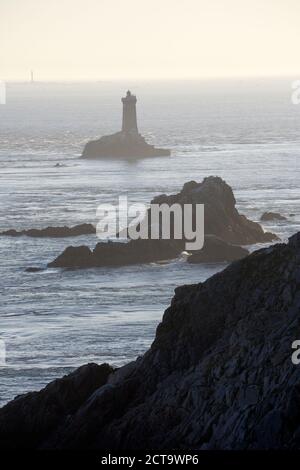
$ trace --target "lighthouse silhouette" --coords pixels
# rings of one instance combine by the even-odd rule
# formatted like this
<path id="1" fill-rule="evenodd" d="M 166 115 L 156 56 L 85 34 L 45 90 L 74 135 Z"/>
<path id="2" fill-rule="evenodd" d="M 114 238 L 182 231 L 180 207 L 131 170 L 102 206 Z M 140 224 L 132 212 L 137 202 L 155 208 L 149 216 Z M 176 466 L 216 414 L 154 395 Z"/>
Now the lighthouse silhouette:
<path id="1" fill-rule="evenodd" d="M 125 97 L 121 98 L 123 105 L 122 126 L 122 130 L 113 134 L 104 136 L 98 139 L 87 142 L 84 148 L 82 156 L 84 158 L 121 158 L 132 159 L 153 157 L 162 156 L 170 156 L 170 149 L 157 148 L 153 145 L 146 142 L 145 138 L 138 132 L 136 108 L 137 98 L 128 90 Z"/>
<path id="2" fill-rule="evenodd" d="M 124 96 L 121 100 L 123 104 L 122 130 L 122 132 L 129 133 L 138 133 L 137 120 L 136 109 L 136 105 L 137 99 L 135 95 L 132 95 L 130 91 L 128 90 L 125 98 Z"/>

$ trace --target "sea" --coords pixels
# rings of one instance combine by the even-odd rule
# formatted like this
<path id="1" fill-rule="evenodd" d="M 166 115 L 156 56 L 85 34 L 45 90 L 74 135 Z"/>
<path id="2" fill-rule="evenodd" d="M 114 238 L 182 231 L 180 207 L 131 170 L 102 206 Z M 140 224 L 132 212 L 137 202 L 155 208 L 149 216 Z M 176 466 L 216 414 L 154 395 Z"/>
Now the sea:
<path id="1" fill-rule="evenodd" d="M 199 182 L 209 175 L 221 176 L 233 189 L 239 212 L 257 222 L 265 211 L 279 212 L 288 220 L 263 224 L 266 230 L 275 232 L 283 242 L 300 229 L 300 196 L 299 187 L 300 165 L 300 106 L 292 103 L 292 83 L 297 77 L 274 79 L 246 79 L 165 81 L 33 82 L 10 82 L 6 84 L 6 104 L 0 107 L 0 230 L 37 228 L 98 222 L 96 212 L 98 205 L 104 203 L 117 204 L 119 196 L 127 195 L 129 203 L 149 203 L 155 195 L 178 193 L 185 182 L 192 180 Z M 22 393 L 40 389 L 50 381 L 88 362 L 107 362 L 118 367 L 142 355 L 152 343 L 157 326 L 170 303 L 176 286 L 201 282 L 224 268 L 226 264 L 190 265 L 183 257 L 168 262 L 122 267 L 73 270 L 47 268 L 47 264 L 70 245 L 87 245 L 93 248 L 99 240 L 95 235 L 69 238 L 0 237 L 0 349 L 4 352 L 0 368 L 0 406 Z M 139 130 L 149 143 L 172 149 L 172 157 L 158 157 L 139 160 L 88 160 L 79 158 L 86 141 L 121 130 L 122 99 L 128 88 L 137 96 L 137 110 Z M 24 271 L 31 266 L 42 267 L 41 271 L 32 273 Z"/>

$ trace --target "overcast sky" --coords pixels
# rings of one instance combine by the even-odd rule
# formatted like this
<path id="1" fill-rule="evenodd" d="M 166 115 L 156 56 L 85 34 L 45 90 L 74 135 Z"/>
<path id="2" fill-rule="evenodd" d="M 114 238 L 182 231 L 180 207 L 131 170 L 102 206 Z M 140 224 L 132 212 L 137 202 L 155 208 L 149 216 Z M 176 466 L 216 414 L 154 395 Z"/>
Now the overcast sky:
<path id="1" fill-rule="evenodd" d="M 299 47 L 300 43 L 300 0 L 0 0 L 0 79 L 28 80 L 31 68 L 39 80 L 65 80 L 143 78 L 149 79 L 260 76 L 300 75 Z"/>

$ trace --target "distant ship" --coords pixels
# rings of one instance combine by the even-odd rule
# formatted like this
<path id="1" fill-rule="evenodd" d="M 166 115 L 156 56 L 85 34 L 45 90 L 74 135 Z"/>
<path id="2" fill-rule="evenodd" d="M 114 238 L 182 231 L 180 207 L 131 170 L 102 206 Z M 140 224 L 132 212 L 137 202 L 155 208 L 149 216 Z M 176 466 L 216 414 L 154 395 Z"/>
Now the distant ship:
<path id="1" fill-rule="evenodd" d="M 123 107 L 122 130 L 112 135 L 104 136 L 97 140 L 88 142 L 85 147 L 83 152 L 82 157 L 87 158 L 140 158 L 160 156 L 170 156 L 171 153 L 169 149 L 156 148 L 146 142 L 144 137 L 138 132 L 136 106 L 137 98 L 128 89 L 126 97 L 122 98 Z"/>

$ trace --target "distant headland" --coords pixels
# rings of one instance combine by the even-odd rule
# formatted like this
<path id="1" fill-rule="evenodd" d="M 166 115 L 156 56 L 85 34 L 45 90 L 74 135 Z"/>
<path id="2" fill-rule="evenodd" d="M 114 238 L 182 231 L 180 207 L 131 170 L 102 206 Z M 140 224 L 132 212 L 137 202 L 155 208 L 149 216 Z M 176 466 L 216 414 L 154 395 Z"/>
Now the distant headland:
<path id="1" fill-rule="evenodd" d="M 138 131 L 136 109 L 137 98 L 128 89 L 126 97 L 122 98 L 123 108 L 122 130 L 112 135 L 104 136 L 97 140 L 88 142 L 83 151 L 82 158 L 141 158 L 161 156 L 169 156 L 171 153 L 169 149 L 156 148 L 152 145 L 148 144 L 143 136 Z"/>

